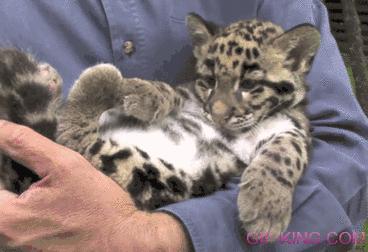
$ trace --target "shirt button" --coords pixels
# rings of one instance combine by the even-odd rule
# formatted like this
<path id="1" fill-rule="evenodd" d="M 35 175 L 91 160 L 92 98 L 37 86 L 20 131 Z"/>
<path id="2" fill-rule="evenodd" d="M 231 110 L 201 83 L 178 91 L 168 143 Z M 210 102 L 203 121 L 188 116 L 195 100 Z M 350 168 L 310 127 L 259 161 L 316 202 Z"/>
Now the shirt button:
<path id="1" fill-rule="evenodd" d="M 131 41 L 125 41 L 123 44 L 123 51 L 126 55 L 131 56 L 133 53 L 135 49 L 134 47 L 134 43 Z"/>

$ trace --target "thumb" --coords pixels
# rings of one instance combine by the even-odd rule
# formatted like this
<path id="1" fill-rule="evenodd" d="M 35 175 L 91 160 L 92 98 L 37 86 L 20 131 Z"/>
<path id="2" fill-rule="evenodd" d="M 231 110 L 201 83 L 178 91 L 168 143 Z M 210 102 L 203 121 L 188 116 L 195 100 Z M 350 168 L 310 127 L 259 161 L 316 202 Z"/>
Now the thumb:
<path id="1" fill-rule="evenodd" d="M 57 168 L 56 160 L 58 156 L 67 156 L 66 148 L 53 142 L 47 138 L 41 135 L 29 128 L 24 126 L 15 124 L 4 120 L 0 120 L 0 153 L 3 153 L 19 163 L 32 170 L 42 178 L 46 176 L 51 172 Z"/>
<path id="2" fill-rule="evenodd" d="M 0 204 L 2 204 L 4 202 L 8 201 L 8 200 L 17 198 L 18 196 L 15 194 L 6 190 L 0 190 Z"/>

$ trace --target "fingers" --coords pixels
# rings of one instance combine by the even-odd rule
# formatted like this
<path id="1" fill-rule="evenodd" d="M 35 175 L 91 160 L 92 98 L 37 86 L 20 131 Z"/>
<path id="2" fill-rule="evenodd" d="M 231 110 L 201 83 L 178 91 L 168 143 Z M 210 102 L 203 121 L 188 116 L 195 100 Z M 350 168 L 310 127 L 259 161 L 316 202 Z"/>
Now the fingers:
<path id="1" fill-rule="evenodd" d="M 55 160 L 55 156 L 64 155 L 66 149 L 27 127 L 19 125 L 6 121 L 0 120 L 0 152 L 4 153 L 11 158 L 16 161 L 37 173 L 40 177 L 44 177 L 57 167 Z"/>

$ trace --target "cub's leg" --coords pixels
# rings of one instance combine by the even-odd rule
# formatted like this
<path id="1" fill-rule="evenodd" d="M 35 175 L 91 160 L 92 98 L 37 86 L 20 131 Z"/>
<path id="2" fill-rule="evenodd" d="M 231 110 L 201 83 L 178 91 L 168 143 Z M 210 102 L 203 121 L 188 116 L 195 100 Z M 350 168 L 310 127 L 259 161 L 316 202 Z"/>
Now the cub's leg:
<path id="1" fill-rule="evenodd" d="M 63 108 L 60 119 L 57 142 L 74 150 L 85 156 L 88 148 L 98 137 L 98 119 L 103 112 L 113 107 L 123 103 L 123 95 L 121 91 L 123 83 L 123 78 L 119 70 L 111 64 L 100 64 L 86 69 L 74 84 L 67 98 L 66 104 Z"/>
<path id="2" fill-rule="evenodd" d="M 284 132 L 271 138 L 261 147 L 241 177 L 240 189 L 238 199 L 239 215 L 244 229 L 249 233 L 259 234 L 260 233 L 268 233 L 270 242 L 274 240 L 287 228 L 291 218 L 293 193 L 296 185 L 306 167 L 308 160 L 308 152 L 310 140 L 306 130 L 296 128 L 293 130 Z"/>
<path id="3" fill-rule="evenodd" d="M 55 140 L 57 127 L 57 111 L 60 107 L 60 97 L 62 86 L 62 79 L 55 69 L 47 63 L 41 63 L 37 61 L 30 55 L 16 49 L 0 49 L 0 118 L 24 125 L 29 127 L 50 139 Z M 0 152 L 0 174 L 1 186 L 13 192 L 20 193 L 27 189 L 30 184 L 38 179 L 38 176 L 26 168 L 4 156 Z"/>
<path id="4" fill-rule="evenodd" d="M 125 84 L 122 89 L 123 97 L 123 102 L 120 104 L 104 112 L 101 116 L 99 121 L 100 127 L 100 132 L 102 133 L 111 128 L 115 127 L 126 126 L 128 120 L 135 125 L 137 124 L 144 125 L 149 125 L 160 122 L 171 113 L 179 110 L 182 105 L 182 97 L 169 85 L 163 82 L 142 80 L 138 78 L 131 78 L 129 79 L 125 79 Z"/>

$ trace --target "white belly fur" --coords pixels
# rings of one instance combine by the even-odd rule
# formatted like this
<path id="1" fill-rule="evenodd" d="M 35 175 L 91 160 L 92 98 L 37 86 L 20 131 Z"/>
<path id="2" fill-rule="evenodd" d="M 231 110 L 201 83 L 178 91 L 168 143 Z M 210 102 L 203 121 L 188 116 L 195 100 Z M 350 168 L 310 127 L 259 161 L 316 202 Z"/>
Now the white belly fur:
<path id="1" fill-rule="evenodd" d="M 152 157 L 160 158 L 174 165 L 174 166 L 184 170 L 188 173 L 195 174 L 201 166 L 201 158 L 197 156 L 196 145 L 197 138 L 190 134 L 184 133 L 179 145 L 159 129 L 151 129 L 145 130 L 121 128 L 115 130 L 106 132 L 103 137 L 105 139 L 111 139 L 122 146 L 135 146 L 145 151 Z M 264 121 L 255 129 L 238 137 L 235 141 L 226 144 L 234 151 L 234 153 L 245 162 L 248 163 L 250 156 L 257 144 L 261 140 L 269 138 L 272 134 L 276 134 L 294 129 L 295 127 L 290 119 L 284 115 L 280 115 L 270 118 Z M 203 131 L 203 138 L 208 140 L 221 138 L 220 134 L 207 124 L 201 123 Z M 222 140 L 226 143 L 225 139 Z"/>

